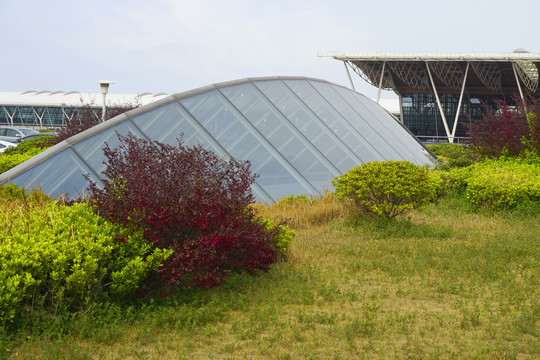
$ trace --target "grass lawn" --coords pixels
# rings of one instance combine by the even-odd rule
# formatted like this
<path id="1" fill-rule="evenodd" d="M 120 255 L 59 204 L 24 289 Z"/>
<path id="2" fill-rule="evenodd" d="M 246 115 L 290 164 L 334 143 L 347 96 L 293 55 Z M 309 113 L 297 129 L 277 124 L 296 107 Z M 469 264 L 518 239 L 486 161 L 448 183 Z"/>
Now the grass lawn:
<path id="1" fill-rule="evenodd" d="M 236 274 L 224 287 L 208 290 L 186 290 L 163 299 L 145 299 L 134 304 L 106 304 L 70 318 L 66 316 L 34 319 L 28 330 L 15 336 L 0 335 L 1 354 L 10 359 L 511 359 L 540 359 L 540 214 L 520 215 L 519 211 L 493 214 L 471 210 L 462 196 L 448 196 L 439 203 L 392 221 L 378 221 L 362 218 L 355 220 L 345 217 L 326 223 L 298 226 L 289 253 L 289 261 L 275 266 L 269 272 L 257 277 Z"/>

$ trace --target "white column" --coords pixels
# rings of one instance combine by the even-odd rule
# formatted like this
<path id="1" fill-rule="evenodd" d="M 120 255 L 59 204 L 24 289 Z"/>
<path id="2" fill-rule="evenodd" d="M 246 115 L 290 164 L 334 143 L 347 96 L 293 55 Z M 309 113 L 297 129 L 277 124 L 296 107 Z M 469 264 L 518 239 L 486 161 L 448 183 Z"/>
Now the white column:
<path id="1" fill-rule="evenodd" d="M 377 98 L 377 101 L 375 102 L 379 103 L 381 90 L 383 81 L 384 74 L 386 61 L 383 61 L 383 66 L 382 68 L 381 75 L 379 83 Z"/>
<path id="2" fill-rule="evenodd" d="M 403 125 L 404 123 L 404 116 L 403 107 L 402 96 L 400 92 L 399 94 L 399 99 L 400 115 L 400 121 Z"/>
<path id="3" fill-rule="evenodd" d="M 355 90 L 355 88 L 351 77 L 350 74 L 349 70 L 347 66 L 347 62 L 345 61 L 343 61 L 348 77 L 351 85 L 351 88 L 354 92 Z"/>
<path id="4" fill-rule="evenodd" d="M 512 63 L 512 66 L 516 81 L 522 100 L 524 100 L 524 96 L 522 90 L 519 78 L 517 73 L 516 68 L 517 65 L 514 63 Z"/>
<path id="5" fill-rule="evenodd" d="M 449 141 L 450 141 L 451 135 L 445 115 L 436 88 L 429 66 L 429 62 L 426 62 L 426 66 L 428 73 L 433 89 L 437 102 L 441 115 L 447 136 Z"/>
<path id="6" fill-rule="evenodd" d="M 462 85 L 462 87 L 459 100 L 458 105 L 456 112 L 455 118 L 451 135 L 451 138 L 449 138 L 449 142 L 452 143 L 454 142 L 455 133 L 456 131 L 459 118 L 460 111 L 462 103 L 462 100 L 464 93 L 470 63 L 467 63 L 466 69 Z"/>

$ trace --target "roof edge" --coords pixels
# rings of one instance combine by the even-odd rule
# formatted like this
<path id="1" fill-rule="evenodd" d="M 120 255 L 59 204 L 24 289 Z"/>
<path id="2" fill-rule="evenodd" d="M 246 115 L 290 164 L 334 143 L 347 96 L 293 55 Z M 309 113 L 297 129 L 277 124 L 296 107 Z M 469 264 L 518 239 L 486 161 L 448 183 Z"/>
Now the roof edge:
<path id="1" fill-rule="evenodd" d="M 447 52 L 443 53 L 426 53 L 422 52 L 414 53 L 410 53 L 398 52 L 394 53 L 386 52 L 318 52 L 317 57 L 331 57 L 338 60 L 365 61 L 381 61 L 385 60 L 400 61 L 426 61 L 430 60 L 435 61 L 510 61 L 517 60 L 540 61 L 540 53 L 524 53 L 520 52 L 506 53 L 474 53 L 470 52 L 456 53 Z"/>

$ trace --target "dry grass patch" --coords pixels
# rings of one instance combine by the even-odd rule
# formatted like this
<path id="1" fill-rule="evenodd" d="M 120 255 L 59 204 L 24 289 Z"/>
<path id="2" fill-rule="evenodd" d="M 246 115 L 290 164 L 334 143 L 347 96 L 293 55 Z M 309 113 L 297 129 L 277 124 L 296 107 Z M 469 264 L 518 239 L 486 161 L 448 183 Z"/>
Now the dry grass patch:
<path id="1" fill-rule="evenodd" d="M 291 196 L 287 197 L 276 203 L 272 204 L 259 204 L 253 206 L 258 215 L 269 219 L 279 223 L 286 222 L 291 228 L 298 229 L 308 229 L 314 226 L 326 225 L 338 219 L 345 218 L 353 213 L 344 203 L 337 200 L 331 192 L 326 191 L 312 197 L 303 196 L 295 197 Z"/>

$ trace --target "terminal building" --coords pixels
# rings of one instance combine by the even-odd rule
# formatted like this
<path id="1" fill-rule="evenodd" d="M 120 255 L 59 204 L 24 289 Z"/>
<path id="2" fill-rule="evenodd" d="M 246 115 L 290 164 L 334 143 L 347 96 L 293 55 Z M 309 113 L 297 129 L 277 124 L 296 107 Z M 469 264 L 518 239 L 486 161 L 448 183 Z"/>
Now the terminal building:
<path id="1" fill-rule="evenodd" d="M 90 94 L 77 92 L 49 91 L 27 91 L 25 92 L 0 92 L 0 126 L 19 126 L 35 128 L 56 128 L 64 126 L 71 119 L 77 115 L 77 109 L 84 107 L 92 109 L 98 118 L 102 117 L 103 98 L 101 93 Z M 106 98 L 107 108 L 130 105 L 134 107 L 145 105 L 164 98 L 168 95 L 163 93 L 157 94 L 144 93 L 139 95 L 113 94 L 108 94 Z"/>
<path id="2" fill-rule="evenodd" d="M 349 68 L 367 82 L 378 88 L 377 102 L 381 102 L 380 95 L 381 90 L 392 90 L 398 95 L 399 103 L 395 115 L 421 140 L 441 140 L 453 142 L 466 136 L 466 123 L 481 118 L 485 103 L 489 105 L 495 100 L 503 100 L 511 105 L 515 96 L 539 96 L 538 77 L 540 62 L 540 53 L 529 53 L 521 48 L 511 53 L 374 53 L 338 52 L 318 53 L 322 57 L 330 57 L 343 62 L 353 90 L 354 87 Z"/>

